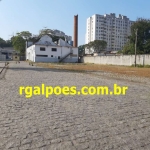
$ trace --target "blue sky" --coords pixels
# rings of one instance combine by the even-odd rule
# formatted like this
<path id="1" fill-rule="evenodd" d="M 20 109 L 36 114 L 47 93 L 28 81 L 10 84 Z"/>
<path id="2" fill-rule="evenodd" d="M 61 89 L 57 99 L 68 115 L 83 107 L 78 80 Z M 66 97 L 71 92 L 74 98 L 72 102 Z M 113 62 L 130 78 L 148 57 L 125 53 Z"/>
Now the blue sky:
<path id="1" fill-rule="evenodd" d="M 116 13 L 116 15 L 120 14 L 125 15 L 134 21 L 139 17 L 150 18 L 150 0 L 2 0 L 0 3 L 0 37 L 6 40 L 10 38 L 13 33 L 24 31 L 29 31 L 33 34 L 38 34 L 40 29 L 42 29 L 45 27 L 52 29 L 56 29 L 60 30 L 73 37 L 73 20 L 74 15 L 78 14 L 79 20 L 79 40 L 78 42 L 80 46 L 85 43 L 86 21 L 86 19 L 94 14 Z"/>

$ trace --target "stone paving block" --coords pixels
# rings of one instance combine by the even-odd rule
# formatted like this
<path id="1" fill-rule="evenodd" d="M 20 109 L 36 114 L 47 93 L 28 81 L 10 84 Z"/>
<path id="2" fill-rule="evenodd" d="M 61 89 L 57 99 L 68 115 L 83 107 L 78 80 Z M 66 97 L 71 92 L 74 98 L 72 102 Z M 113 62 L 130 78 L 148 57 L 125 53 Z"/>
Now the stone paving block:
<path id="1" fill-rule="evenodd" d="M 99 76 L 93 76 L 89 74 L 79 73 L 61 70 L 43 68 L 34 66 L 29 66 L 25 61 L 18 64 L 11 62 L 7 71 L 4 79 L 0 79 L 0 150 L 27 150 L 25 149 L 34 150 L 72 150 L 76 149 L 103 150 L 124 150 L 130 149 L 141 150 L 150 149 L 150 91 L 150 84 L 146 84 L 135 82 L 131 82 L 128 80 L 120 80 Z M 77 86 L 77 90 L 84 86 L 97 86 L 104 85 L 113 89 L 113 84 L 115 83 L 121 86 L 128 86 L 129 88 L 126 95 L 122 96 L 109 96 L 95 95 L 91 96 L 75 95 L 77 96 L 52 95 L 48 98 L 46 98 L 42 95 L 38 96 L 33 96 L 27 99 L 24 93 L 21 97 L 18 92 L 20 86 L 39 86 L 43 83 L 49 86 Z"/>

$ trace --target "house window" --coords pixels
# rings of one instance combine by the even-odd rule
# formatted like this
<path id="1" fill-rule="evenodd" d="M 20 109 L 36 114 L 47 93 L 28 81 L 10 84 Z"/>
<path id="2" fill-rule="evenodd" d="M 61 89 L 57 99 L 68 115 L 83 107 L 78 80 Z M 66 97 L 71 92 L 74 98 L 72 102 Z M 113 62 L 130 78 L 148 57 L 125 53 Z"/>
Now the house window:
<path id="1" fill-rule="evenodd" d="M 52 48 L 52 51 L 57 51 L 57 48 Z"/>
<path id="2" fill-rule="evenodd" d="M 58 59 L 60 59 L 60 56 L 58 56 Z"/>
<path id="3" fill-rule="evenodd" d="M 45 51 L 45 47 L 40 47 L 40 51 Z"/>
<path id="4" fill-rule="evenodd" d="M 50 56 L 53 57 L 53 55 Z"/>
<path id="5" fill-rule="evenodd" d="M 48 57 L 48 55 L 35 55 L 38 57 Z"/>

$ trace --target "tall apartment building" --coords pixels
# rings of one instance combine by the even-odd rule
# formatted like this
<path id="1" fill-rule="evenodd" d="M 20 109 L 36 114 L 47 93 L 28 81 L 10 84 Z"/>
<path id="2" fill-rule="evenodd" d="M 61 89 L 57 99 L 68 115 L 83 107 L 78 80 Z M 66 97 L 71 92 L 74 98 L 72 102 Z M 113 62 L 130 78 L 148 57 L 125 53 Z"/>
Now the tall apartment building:
<path id="1" fill-rule="evenodd" d="M 107 46 L 106 50 L 108 51 L 112 51 L 122 50 L 122 48 L 126 43 L 128 39 L 127 38 L 131 33 L 131 26 L 134 22 L 135 21 L 130 21 L 127 17 L 120 14 L 119 15 L 117 18 L 114 12 L 109 14 L 101 15 L 96 14 L 91 17 L 90 16 L 87 20 L 86 31 L 86 41 L 85 43 L 87 44 L 92 41 L 97 40 L 104 40 L 107 42 Z"/>

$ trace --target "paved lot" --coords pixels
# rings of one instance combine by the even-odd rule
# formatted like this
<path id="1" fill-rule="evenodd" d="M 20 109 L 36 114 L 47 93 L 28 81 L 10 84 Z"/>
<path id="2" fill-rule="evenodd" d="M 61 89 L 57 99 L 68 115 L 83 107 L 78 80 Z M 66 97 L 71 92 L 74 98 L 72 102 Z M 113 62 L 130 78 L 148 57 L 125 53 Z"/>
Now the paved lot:
<path id="1" fill-rule="evenodd" d="M 5 63 L 1 61 L 0 62 L 0 72 L 2 69 L 3 66 L 4 68 Z"/>
<path id="2" fill-rule="evenodd" d="M 11 63 L 4 78 L 0 80 L 0 150 L 10 149 L 13 150 L 24 150 L 28 149 L 39 150 L 72 150 L 76 149 L 81 150 L 83 149 L 98 150 L 150 150 L 150 85 L 146 84 L 132 82 L 100 77 L 79 73 L 54 70 L 34 67 L 35 66 L 30 66 L 26 63 L 21 62 L 20 64 Z M 114 82 L 121 86 L 130 86 L 126 96 L 69 96 L 56 96 L 54 95 L 47 99 L 43 96 L 34 96 L 29 99 L 19 95 L 18 90 L 21 85 L 26 86 L 30 85 L 33 86 L 43 84 L 54 86 L 58 85 L 61 86 L 70 86 L 75 85 L 80 89 L 83 85 L 90 86 L 92 85 L 97 86 L 104 85 L 108 86 L 112 89 Z"/>

